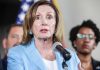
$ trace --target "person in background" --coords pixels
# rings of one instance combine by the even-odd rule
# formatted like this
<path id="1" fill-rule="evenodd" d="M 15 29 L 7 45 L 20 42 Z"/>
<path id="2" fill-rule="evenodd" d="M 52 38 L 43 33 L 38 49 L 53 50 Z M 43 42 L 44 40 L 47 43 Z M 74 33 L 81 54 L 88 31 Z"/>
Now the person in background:
<path id="1" fill-rule="evenodd" d="M 1 55 L 0 58 L 0 70 L 3 70 L 2 64 Z"/>
<path id="2" fill-rule="evenodd" d="M 100 40 L 100 30 L 99 29 L 93 21 L 89 19 L 90 20 L 83 21 L 81 25 L 78 25 L 72 28 L 70 32 L 70 38 L 69 38 L 72 44 L 73 48 L 75 48 L 76 51 L 79 58 L 81 62 L 81 64 L 84 70 L 100 70 L 100 61 L 98 61 L 94 59 L 93 59 L 92 55 L 91 55 L 93 50 L 95 49 L 98 44 Z"/>
<path id="3" fill-rule="evenodd" d="M 26 15 L 25 18 L 23 26 L 24 33 L 23 35 L 22 44 L 21 44 L 10 49 L 9 49 L 7 57 L 8 57 L 8 65 L 7 70 L 64 70 L 62 66 L 63 60 L 64 60 L 60 53 L 58 51 L 54 51 L 53 48 L 53 43 L 58 42 L 62 44 L 64 36 L 63 33 L 64 35 L 63 23 L 61 23 L 61 19 L 59 13 L 59 12 L 54 4 L 48 1 L 38 1 L 31 6 Z M 79 70 L 79 66 L 80 62 L 75 52 L 72 51 L 68 49 L 65 49 L 70 52 L 71 58 L 69 60 L 65 62 L 65 65 L 67 65 L 68 70 Z"/>
<path id="4" fill-rule="evenodd" d="M 4 49 L 4 52 L 2 60 L 3 69 L 6 70 L 7 70 L 7 55 L 9 48 L 10 48 L 21 43 L 23 34 L 23 28 L 22 24 L 13 24 L 9 25 L 6 29 L 6 30 L 5 34 L 3 38 L 2 45 Z"/>

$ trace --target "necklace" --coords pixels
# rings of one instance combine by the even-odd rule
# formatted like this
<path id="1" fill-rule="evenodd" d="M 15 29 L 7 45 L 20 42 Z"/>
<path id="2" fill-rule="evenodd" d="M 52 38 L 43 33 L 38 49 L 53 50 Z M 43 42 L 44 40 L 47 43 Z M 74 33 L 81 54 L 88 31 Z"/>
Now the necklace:
<path id="1" fill-rule="evenodd" d="M 92 65 L 90 64 L 81 63 L 83 64 L 81 65 L 84 70 L 93 70 Z"/>

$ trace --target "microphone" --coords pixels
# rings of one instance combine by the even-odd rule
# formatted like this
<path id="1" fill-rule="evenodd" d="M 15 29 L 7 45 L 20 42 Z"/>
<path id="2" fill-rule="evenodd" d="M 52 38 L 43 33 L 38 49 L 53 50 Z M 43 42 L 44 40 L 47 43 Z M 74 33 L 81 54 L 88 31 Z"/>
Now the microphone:
<path id="1" fill-rule="evenodd" d="M 55 50 L 55 49 L 60 52 L 60 53 L 63 57 L 65 61 L 68 61 L 71 57 L 70 53 L 61 46 L 63 45 L 59 42 L 55 42 L 53 45 L 53 49 Z"/>

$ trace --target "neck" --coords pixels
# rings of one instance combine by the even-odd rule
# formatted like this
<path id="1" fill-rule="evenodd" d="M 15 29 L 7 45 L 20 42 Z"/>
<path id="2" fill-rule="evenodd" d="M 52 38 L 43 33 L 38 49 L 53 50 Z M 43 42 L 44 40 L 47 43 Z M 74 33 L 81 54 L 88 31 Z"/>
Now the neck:
<path id="1" fill-rule="evenodd" d="M 52 42 L 53 44 L 52 39 L 40 38 L 35 38 L 35 44 L 38 49 L 42 49 L 46 50 L 47 49 L 51 49 L 52 47 Z"/>
<path id="2" fill-rule="evenodd" d="M 54 51 L 53 53 L 52 46 L 53 42 L 52 39 L 44 39 L 40 38 L 42 39 L 38 38 L 39 39 L 35 38 L 35 43 L 36 47 L 43 58 L 47 59 L 48 60 L 54 60 L 55 58 Z"/>
<path id="3" fill-rule="evenodd" d="M 91 62 L 91 55 L 90 54 L 88 55 L 83 55 L 79 53 L 78 52 L 78 56 L 81 62 L 85 62 L 86 63 Z"/>
<path id="4" fill-rule="evenodd" d="M 86 70 L 93 70 L 92 64 L 91 55 L 83 55 L 79 53 L 78 52 L 78 56 L 81 62 L 82 66 L 83 69 Z"/>

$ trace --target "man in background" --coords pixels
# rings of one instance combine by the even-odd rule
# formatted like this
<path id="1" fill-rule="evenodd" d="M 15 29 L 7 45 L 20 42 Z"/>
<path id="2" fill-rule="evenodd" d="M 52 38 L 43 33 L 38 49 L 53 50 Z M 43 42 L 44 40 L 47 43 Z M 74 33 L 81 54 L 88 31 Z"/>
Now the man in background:
<path id="1" fill-rule="evenodd" d="M 6 70 L 7 70 L 7 55 L 8 49 L 15 46 L 16 45 L 20 44 L 22 40 L 23 33 L 23 29 L 22 24 L 13 24 L 9 26 L 8 26 L 6 30 L 5 35 L 3 38 L 2 44 L 4 49 L 4 56 L 2 60 L 3 69 Z"/>
<path id="2" fill-rule="evenodd" d="M 2 63 L 1 56 L 0 59 L 0 70 L 3 70 Z"/>
<path id="3" fill-rule="evenodd" d="M 72 28 L 70 32 L 70 40 L 72 44 L 72 45 L 75 49 L 80 60 L 82 65 L 82 68 L 85 70 L 100 70 L 100 61 L 98 61 L 94 59 L 93 58 L 91 55 L 93 50 L 95 49 L 98 44 L 100 40 L 100 31 L 97 27 L 95 23 L 91 20 L 86 20 L 88 21 L 83 21 L 81 25 L 78 25 Z"/>

